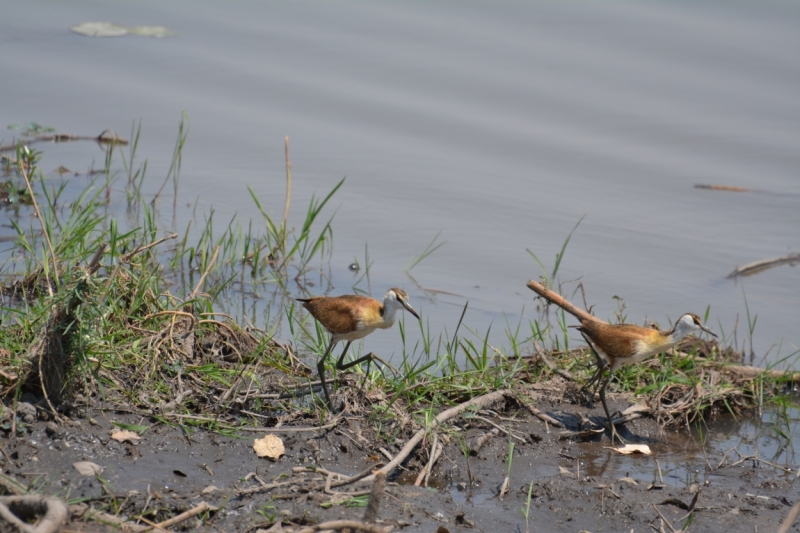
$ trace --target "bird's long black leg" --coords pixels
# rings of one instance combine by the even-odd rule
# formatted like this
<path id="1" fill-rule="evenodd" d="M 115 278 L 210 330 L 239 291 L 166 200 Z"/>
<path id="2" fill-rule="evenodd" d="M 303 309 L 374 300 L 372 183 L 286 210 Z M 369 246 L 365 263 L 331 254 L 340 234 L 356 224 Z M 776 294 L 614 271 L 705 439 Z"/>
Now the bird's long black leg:
<path id="1" fill-rule="evenodd" d="M 343 350 L 335 366 L 336 370 L 345 370 L 353 366 L 359 362 L 361 362 L 361 360 L 345 364 L 343 362 L 345 356 L 351 344 L 351 341 L 348 341 Z"/>
<path id="2" fill-rule="evenodd" d="M 368 364 L 365 376 L 361 386 L 363 388 L 366 382 L 367 377 L 369 373 L 372 361 L 378 358 L 372 352 L 356 360 L 347 363 L 343 363 L 347 347 L 346 347 L 339 360 L 337 363 L 336 368 L 339 370 L 346 370 L 354 366 L 358 365 L 362 363 L 367 362 Z M 347 346 L 349 346 L 349 342 Z"/>
<path id="3" fill-rule="evenodd" d="M 325 362 L 327 357 L 335 344 L 332 338 L 331 341 L 323 356 L 321 358 L 318 364 L 318 371 L 324 393 L 328 407 L 332 409 L 332 404 L 326 382 L 325 377 Z"/>
<path id="4" fill-rule="evenodd" d="M 343 363 L 343 361 L 347 347 L 346 347 L 339 360 L 336 366 L 337 370 L 346 370 L 352 367 L 365 362 L 371 362 L 372 360 L 377 358 L 372 352 L 356 360 L 347 363 Z M 347 346 L 350 345 L 349 341 Z"/>
<path id="5" fill-rule="evenodd" d="M 606 402 L 605 394 L 605 390 L 613 375 L 613 371 L 614 370 L 610 371 L 608 376 L 600 388 L 600 397 L 604 410 L 606 414 L 610 429 L 611 433 L 611 437 L 612 445 L 614 444 L 615 439 L 620 441 L 623 445 L 625 441 L 619 435 L 616 431 L 615 427 Z"/>
<path id="6" fill-rule="evenodd" d="M 603 372 L 606 366 L 606 362 L 600 357 L 593 344 L 585 333 L 581 332 L 582 335 L 596 358 L 597 368 L 592 378 L 581 388 L 581 392 L 585 392 L 587 390 L 594 384 L 595 388 L 592 392 L 591 398 L 593 401 L 594 396 L 597 391 L 597 387 L 600 383 Z"/>

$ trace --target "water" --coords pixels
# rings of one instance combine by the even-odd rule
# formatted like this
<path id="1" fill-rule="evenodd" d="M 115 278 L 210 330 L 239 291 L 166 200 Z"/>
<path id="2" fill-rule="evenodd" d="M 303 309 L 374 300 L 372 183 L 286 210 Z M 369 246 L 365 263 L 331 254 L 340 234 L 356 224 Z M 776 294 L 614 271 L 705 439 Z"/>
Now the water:
<path id="1" fill-rule="evenodd" d="M 191 120 L 174 223 L 169 196 L 162 204 L 162 227 L 182 231 L 189 220 L 215 209 L 217 222 L 261 220 L 246 189 L 249 184 L 276 215 L 283 213 L 283 137 L 290 136 L 294 180 L 292 222 L 298 225 L 311 194 L 324 194 L 346 175 L 346 184 L 334 198 L 334 251 L 330 271 L 336 294 L 350 292 L 354 277 L 346 267 L 369 248 L 373 296 L 394 285 L 406 288 L 434 332 L 454 329 L 465 300 L 471 303 L 464 323 L 481 332 L 492 324 L 493 345 L 503 344 L 503 326 L 535 318 L 533 299 L 524 282 L 542 273 L 526 250 L 531 249 L 550 268 L 570 229 L 585 215 L 569 244 L 559 275 L 561 281 L 580 280 L 596 315 L 609 320 L 623 297 L 628 321 L 655 320 L 664 326 L 687 310 L 702 314 L 710 304 L 709 325 L 729 335 L 739 322 L 738 343 L 746 337 L 746 304 L 758 319 L 753 340 L 757 363 L 774 362 L 796 350 L 800 342 L 800 271 L 785 265 L 736 282 L 725 277 L 735 266 L 800 250 L 800 77 L 800 4 L 789 2 L 730 3 L 726 2 L 439 2 L 429 3 L 295 2 L 230 3 L 216 2 L 28 2 L 6 1 L 0 27 L 1 66 L 0 123 L 41 122 L 61 132 L 90 135 L 109 127 L 127 138 L 133 120 L 143 120 L 139 154 L 149 160 L 146 194 L 153 195 L 166 174 L 183 110 Z M 180 34 L 170 39 L 135 37 L 92 39 L 68 32 L 69 25 L 104 19 L 125 25 L 160 24 Z M 87 142 L 44 147 L 43 171 L 50 174 L 60 165 L 81 172 L 93 158 L 102 167 L 103 153 Z M 402 350 L 396 332 L 371 335 L 364 348 L 386 355 Z M 439 233 L 446 244 L 413 269 L 414 284 L 403 269 Z M 755 194 L 694 189 L 699 182 L 759 189 Z M 577 284 L 571 281 L 563 289 L 571 298 Z M 425 293 L 419 286 L 457 294 Z M 412 345 L 420 334 L 410 327 Z"/>
<path id="2" fill-rule="evenodd" d="M 678 432 L 666 432 L 649 445 L 662 470 L 662 478 L 655 479 L 656 471 L 651 457 L 637 456 L 624 457 L 594 443 L 577 443 L 572 452 L 579 455 L 582 464 L 581 468 L 590 476 L 606 476 L 615 478 L 629 476 L 643 484 L 657 483 L 688 488 L 693 483 L 702 483 L 708 478 L 721 480 L 726 476 L 732 476 L 731 471 L 719 467 L 762 468 L 771 475 L 790 481 L 796 477 L 798 459 L 796 441 L 789 436 L 797 436 L 800 413 L 795 407 L 784 410 L 770 406 L 760 416 L 753 412 L 739 418 L 724 414 L 693 425 Z M 744 457 L 754 458 L 741 462 Z"/>

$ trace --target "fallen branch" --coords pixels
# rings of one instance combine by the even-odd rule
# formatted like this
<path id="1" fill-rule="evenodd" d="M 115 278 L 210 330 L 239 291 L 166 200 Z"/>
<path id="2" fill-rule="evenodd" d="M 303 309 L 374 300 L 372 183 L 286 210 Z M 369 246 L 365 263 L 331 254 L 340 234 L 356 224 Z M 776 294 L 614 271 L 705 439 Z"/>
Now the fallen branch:
<path id="1" fill-rule="evenodd" d="M 323 530 L 340 530 L 348 528 L 357 531 L 361 531 L 369 533 L 388 533 L 393 528 L 390 526 L 381 526 L 374 524 L 370 524 L 353 520 L 335 520 L 333 521 L 325 522 L 301 529 L 296 533 L 312 533 Z"/>
<path id="2" fill-rule="evenodd" d="M 68 511 L 66 504 L 57 498 L 34 495 L 18 496 L 0 496 L 0 516 L 23 533 L 56 533 L 67 519 Z M 25 523 L 17 517 L 32 518 L 39 516 L 38 524 L 34 526 Z"/>
<path id="3" fill-rule="evenodd" d="M 170 519 L 153 526 L 159 529 L 164 529 L 184 521 L 190 518 L 207 511 L 216 510 L 206 502 L 201 502 L 200 504 L 193 508 Z"/>
<path id="4" fill-rule="evenodd" d="M 527 409 L 535 416 L 541 420 L 554 426 L 560 428 L 565 429 L 566 427 L 563 423 L 556 419 L 548 415 L 529 405 L 524 404 Z"/>
<path id="5" fill-rule="evenodd" d="M 605 322 L 581 309 L 577 307 L 557 293 L 548 289 L 539 283 L 533 280 L 529 280 L 526 286 L 548 301 L 560 307 L 574 316 L 581 321 L 586 320 L 604 323 Z"/>
<path id="6" fill-rule="evenodd" d="M 800 372 L 788 370 L 784 371 L 783 370 L 765 369 L 750 366 L 738 365 L 726 365 L 720 367 L 720 371 L 736 373 L 744 378 L 757 378 L 763 376 L 773 379 L 785 380 L 792 382 L 800 382 Z"/>
<path id="7" fill-rule="evenodd" d="M 387 476 L 401 463 L 407 458 L 428 432 L 436 429 L 439 425 L 448 420 L 458 416 L 471 407 L 485 407 L 497 401 L 506 396 L 510 396 L 512 392 L 508 390 L 499 390 L 470 400 L 442 412 L 432 421 L 428 427 L 420 429 L 406 444 L 401 450 L 389 463 L 378 471 Z M 375 475 L 365 477 L 363 481 L 368 482 L 374 481 Z"/>

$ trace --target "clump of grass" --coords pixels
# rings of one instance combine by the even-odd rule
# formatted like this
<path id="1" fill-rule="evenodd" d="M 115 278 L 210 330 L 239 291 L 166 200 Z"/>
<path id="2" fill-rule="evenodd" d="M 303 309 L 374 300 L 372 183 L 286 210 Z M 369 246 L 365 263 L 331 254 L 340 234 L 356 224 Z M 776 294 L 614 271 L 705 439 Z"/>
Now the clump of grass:
<path id="1" fill-rule="evenodd" d="M 298 360 L 292 346 L 275 339 L 276 321 L 285 320 L 291 335 L 313 353 L 322 353 L 328 334 L 295 307 L 290 282 L 305 291 L 305 278 L 330 257 L 333 235 L 332 216 L 325 217 L 326 206 L 344 183 L 344 178 L 325 195 L 311 198 L 300 227 L 291 229 L 288 217 L 292 183 L 287 141 L 286 201 L 281 219 L 271 215 L 251 188 L 251 195 L 262 216 L 263 225 L 231 219 L 220 229 L 213 209 L 181 236 L 158 227 L 158 205 L 141 197 L 147 164 L 133 171 L 141 123 L 123 163 L 128 212 L 137 222 L 129 229 L 107 216 L 115 153 L 109 146 L 104 173 L 67 202 L 65 186 L 49 184 L 36 168 L 37 155 L 18 151 L 15 179 L 24 184 L 39 215 L 27 228 L 17 218 L 12 222 L 16 238 L 4 270 L 0 339 L 0 395 L 18 398 L 27 390 L 37 393 L 53 416 L 81 405 L 125 406 L 169 424 L 196 425 L 226 433 L 271 423 L 288 411 L 323 424 L 325 412 L 306 400 L 313 393 L 315 372 Z M 550 378 L 554 367 L 580 384 L 591 376 L 593 359 L 586 349 L 572 349 L 564 313 L 544 308 L 528 326 L 505 324 L 509 349 L 490 345 L 491 325 L 482 329 L 467 326 L 468 303 L 452 331 L 434 332 L 421 320 L 419 342 L 408 344 L 405 320 L 398 324 L 404 352 L 397 368 L 387 367 L 367 375 L 364 386 L 339 389 L 351 412 L 366 414 L 388 441 L 415 424 L 425 428 L 437 410 L 494 390 L 510 389 Z M 770 396 L 776 382 L 767 378 L 720 381 L 717 377 L 729 354 L 715 345 L 709 349 L 687 348 L 679 355 L 618 371 L 611 386 L 656 399 L 654 414 L 665 424 L 685 423 L 723 408 L 735 413 Z M 248 292 L 269 300 L 272 316 L 264 329 L 243 325 L 224 313 L 223 301 Z M 171 167 L 158 194 L 171 179 L 175 196 L 185 134 L 182 121 Z M 552 269 L 541 268 L 553 285 L 575 226 L 565 241 Z M 418 258 L 409 262 L 408 271 L 442 245 L 437 235 Z M 365 246 L 363 275 L 354 282 L 369 281 L 370 257 Z M 691 391 L 709 391 L 690 399 Z"/>
<path id="2" fill-rule="evenodd" d="M 242 406 L 260 410 L 265 398 L 254 395 L 253 391 L 279 389 L 275 397 L 305 381 L 306 370 L 268 331 L 246 330 L 218 312 L 216 304 L 235 278 L 263 285 L 265 268 L 272 271 L 266 278 L 285 286 L 290 266 L 302 276 L 309 262 L 320 254 L 331 235 L 330 220 L 316 238 L 312 237 L 317 218 L 342 181 L 321 202 L 313 198 L 299 236 L 282 223 L 280 264 L 261 262 L 251 251 L 268 249 L 278 233 L 257 234 L 250 225 L 246 233 L 233 219 L 218 237 L 211 211 L 195 244 L 190 244 L 188 232 L 164 261 L 164 243 L 179 236 L 159 230 L 154 202 L 131 201 L 140 197 L 147 164 L 132 171 L 141 124 L 123 165 L 128 175 L 126 190 L 129 207 L 140 211 L 140 226 L 122 231 L 116 219 L 107 220 L 108 186 L 112 172 L 112 146 L 106 153 L 105 184 L 97 178 L 62 208 L 65 185 L 50 186 L 35 165 L 39 156 L 20 145 L 14 171 L 25 184 L 37 213 L 36 224 L 24 228 L 18 220 L 11 220 L 17 237 L 7 261 L 2 293 L 7 302 L 0 310 L 0 353 L 3 357 L 0 395 L 18 397 L 26 390 L 42 396 L 53 416 L 76 397 L 88 398 L 101 392 L 106 403 L 124 403 L 172 420 L 182 412 L 227 413 L 244 387 L 247 401 L 236 405 L 236 414 Z M 182 120 L 172 164 L 164 182 L 172 179 L 175 193 L 186 134 Z M 211 418 L 200 422 L 228 428 L 237 415 L 223 423 Z"/>

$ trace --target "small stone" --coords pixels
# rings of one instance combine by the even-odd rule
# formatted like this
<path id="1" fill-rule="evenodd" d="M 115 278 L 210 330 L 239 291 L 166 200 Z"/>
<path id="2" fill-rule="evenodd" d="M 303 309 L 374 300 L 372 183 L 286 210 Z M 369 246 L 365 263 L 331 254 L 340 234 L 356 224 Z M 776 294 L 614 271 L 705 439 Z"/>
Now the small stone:
<path id="1" fill-rule="evenodd" d="M 36 408 L 32 403 L 22 402 L 17 405 L 17 415 L 23 422 L 30 423 L 34 422 L 36 419 Z"/>
<path id="2" fill-rule="evenodd" d="M 46 425 L 45 430 L 46 434 L 51 437 L 57 436 L 59 432 L 59 426 L 54 422 L 48 422 Z"/>

